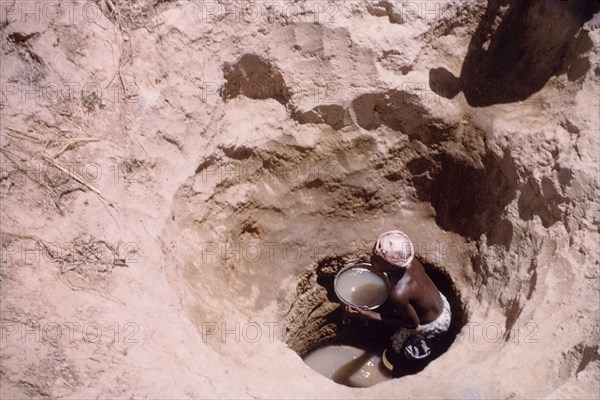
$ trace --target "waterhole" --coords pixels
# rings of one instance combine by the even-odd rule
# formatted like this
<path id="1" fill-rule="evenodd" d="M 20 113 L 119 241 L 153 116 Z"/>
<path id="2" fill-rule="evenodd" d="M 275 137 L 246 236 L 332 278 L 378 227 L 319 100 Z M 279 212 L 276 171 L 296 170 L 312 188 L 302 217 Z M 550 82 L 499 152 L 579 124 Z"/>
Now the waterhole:
<path id="1" fill-rule="evenodd" d="M 451 329 L 445 340 L 427 362 L 394 369 L 393 376 L 398 377 L 417 373 L 445 352 L 466 321 L 466 302 L 457 291 L 456 279 L 466 288 L 475 282 L 473 259 L 476 250 L 470 241 L 471 237 L 489 232 L 490 240 L 502 246 L 510 240 L 511 226 L 502 220 L 502 209 L 514 194 L 514 168 L 508 155 L 491 152 L 475 126 L 445 126 L 437 123 L 435 145 L 430 145 L 383 127 L 378 128 L 379 138 L 361 129 L 346 129 L 343 134 L 309 124 L 295 125 L 289 135 L 275 134 L 256 144 L 242 143 L 218 146 L 211 157 L 205 159 L 176 195 L 171 223 L 170 263 L 177 266 L 174 279 L 180 286 L 184 307 L 202 334 L 208 323 L 226 327 L 253 321 L 278 323 L 277 338 L 302 358 L 319 347 L 334 345 L 329 351 L 342 357 L 332 378 L 343 384 L 370 386 L 374 381 L 358 383 L 348 373 L 361 363 L 358 374 L 366 367 L 378 372 L 382 352 L 390 342 L 393 330 L 373 323 L 367 327 L 354 323 L 344 326 L 342 309 L 333 289 L 334 276 L 348 259 L 370 251 L 380 233 L 398 228 L 408 234 L 432 279 L 451 304 L 453 317 Z M 352 276 L 348 276 L 347 295 L 354 300 L 375 305 L 380 302 L 376 290 L 352 291 Z M 208 343 L 220 352 L 226 352 L 229 344 L 217 335 L 209 336 Z M 319 140 L 313 144 L 301 144 L 300 136 L 319 133 Z M 472 206 L 474 195 L 488 206 L 484 209 Z M 345 357 L 351 355 L 352 367 L 343 368 Z M 362 114 L 375 111 L 363 105 Z M 462 133 L 457 136 L 448 135 L 456 128 Z M 315 352 L 308 360 L 324 358 Z M 382 284 L 374 279 L 371 290 Z M 397 96 L 396 101 L 404 101 L 409 97 Z M 429 123 L 425 120 L 418 125 L 422 129 Z M 402 103 L 393 108 L 400 113 Z"/>
<path id="2" fill-rule="evenodd" d="M 393 379 L 393 375 L 382 363 L 381 355 L 376 349 L 362 348 L 345 345 L 326 345 L 315 349 L 304 357 L 304 362 L 316 371 L 337 383 L 352 387 L 368 387 L 388 380 Z"/>
<path id="3" fill-rule="evenodd" d="M 433 350 L 432 355 L 424 361 L 416 362 L 401 360 L 392 353 L 390 338 L 394 332 L 393 328 L 377 322 L 349 318 L 344 314 L 343 307 L 335 292 L 334 285 L 335 276 L 343 267 L 345 257 L 335 257 L 322 259 L 315 265 L 314 270 L 304 272 L 299 278 L 297 285 L 301 288 L 289 314 L 285 316 L 288 343 L 304 360 L 313 369 L 337 383 L 353 387 L 367 387 L 391 379 L 417 373 L 422 370 L 431 362 L 442 355 L 452 344 L 457 334 L 467 321 L 466 305 L 448 273 L 429 263 L 424 263 L 426 271 L 438 288 L 446 297 L 451 305 L 452 319 L 450 328 Z M 388 315 L 393 313 L 394 307 L 388 299 L 376 311 Z M 382 354 L 387 348 L 389 361 L 394 363 L 393 370 L 387 369 L 382 360 Z M 348 287 L 356 284 L 356 279 L 358 274 L 351 274 Z M 311 303 L 313 307 L 307 308 L 305 303 Z"/>
<path id="4" fill-rule="evenodd" d="M 181 305 L 202 335 L 206 325 L 227 327 L 255 322 L 276 325 L 276 342 L 283 344 L 290 353 L 279 357 L 301 357 L 328 378 L 346 386 L 369 386 L 391 377 L 380 371 L 380 358 L 394 332 L 389 327 L 356 323 L 345 324 L 341 305 L 333 289 L 334 276 L 348 260 L 369 251 L 380 233 L 400 228 L 414 241 L 416 255 L 424 263 L 427 273 L 449 301 L 453 315 L 450 330 L 431 357 L 424 362 L 393 368 L 392 379 L 416 374 L 439 361 L 452 346 L 474 308 L 482 316 L 490 304 L 497 304 L 506 333 L 518 322 L 526 299 L 536 290 L 536 269 L 523 262 L 513 270 L 506 268 L 507 250 L 513 245 L 511 257 L 518 256 L 522 248 L 514 248 L 515 234 L 537 252 L 541 249 L 537 236 L 524 236 L 516 230 L 514 204 L 527 202 L 527 192 L 519 186 L 517 167 L 509 148 L 500 143 L 490 143 L 485 131 L 469 117 L 448 122 L 432 114 L 416 95 L 395 90 L 362 94 L 351 102 L 306 110 L 294 109 L 294 102 L 283 73 L 268 60 L 253 55 L 227 67 L 223 117 L 212 128 L 215 139 L 193 174 L 182 184 L 174 199 L 172 217 L 165 232 L 170 277 L 181 294 Z M 207 342 L 218 353 L 237 362 L 243 353 L 265 367 L 265 376 L 277 376 L 277 368 L 270 369 L 268 343 L 232 343 L 224 336 L 212 335 Z M 274 89 L 258 92 L 247 89 L 271 78 Z M 247 118 L 243 133 L 239 129 L 239 117 L 260 114 L 267 123 Z M 377 303 L 370 295 L 362 301 Z M 246 132 L 260 132 L 260 139 Z M 364 295 L 355 291 L 349 297 Z M 235 106 L 227 102 L 236 97 Z"/>

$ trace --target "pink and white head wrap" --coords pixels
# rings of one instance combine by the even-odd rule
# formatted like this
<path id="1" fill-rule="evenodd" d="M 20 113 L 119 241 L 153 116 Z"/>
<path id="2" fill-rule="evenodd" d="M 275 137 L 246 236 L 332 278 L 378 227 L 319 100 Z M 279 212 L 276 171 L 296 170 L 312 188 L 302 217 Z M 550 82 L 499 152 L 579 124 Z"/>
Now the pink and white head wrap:
<path id="1" fill-rule="evenodd" d="M 397 230 L 391 230 L 380 235 L 374 247 L 373 253 L 382 258 L 387 262 L 397 267 L 407 267 L 412 261 L 414 257 L 414 247 L 412 242 L 408 236 L 404 232 Z"/>

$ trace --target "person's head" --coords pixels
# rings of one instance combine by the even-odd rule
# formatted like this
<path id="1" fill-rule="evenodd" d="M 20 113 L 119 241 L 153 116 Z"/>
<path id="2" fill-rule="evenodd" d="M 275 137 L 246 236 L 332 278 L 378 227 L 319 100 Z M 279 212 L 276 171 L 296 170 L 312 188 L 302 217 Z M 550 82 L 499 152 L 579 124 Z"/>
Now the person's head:
<path id="1" fill-rule="evenodd" d="M 408 267 L 414 258 L 414 247 L 412 242 L 408 236 L 403 232 L 398 230 L 393 230 L 380 235 L 374 246 L 371 258 L 371 262 L 374 268 L 381 272 L 390 272 L 396 269 Z"/>

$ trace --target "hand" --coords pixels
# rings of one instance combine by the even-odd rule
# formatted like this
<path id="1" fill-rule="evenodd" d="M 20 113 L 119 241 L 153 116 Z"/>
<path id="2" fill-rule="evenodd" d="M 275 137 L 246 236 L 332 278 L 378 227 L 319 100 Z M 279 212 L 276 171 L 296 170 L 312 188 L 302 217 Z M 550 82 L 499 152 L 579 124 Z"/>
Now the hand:
<path id="1" fill-rule="evenodd" d="M 370 263 L 370 256 L 367 254 L 361 254 L 356 258 L 348 260 L 345 264 L 345 266 L 347 266 L 355 264 L 362 262 Z"/>
<path id="2" fill-rule="evenodd" d="M 356 307 L 351 306 L 347 306 L 345 307 L 345 311 L 348 315 L 369 319 L 375 319 L 376 317 L 376 313 L 370 310 L 366 310 Z"/>
<path id="3" fill-rule="evenodd" d="M 362 262 L 370 263 L 370 255 L 366 254 L 362 254 L 358 256 L 358 259 Z"/>

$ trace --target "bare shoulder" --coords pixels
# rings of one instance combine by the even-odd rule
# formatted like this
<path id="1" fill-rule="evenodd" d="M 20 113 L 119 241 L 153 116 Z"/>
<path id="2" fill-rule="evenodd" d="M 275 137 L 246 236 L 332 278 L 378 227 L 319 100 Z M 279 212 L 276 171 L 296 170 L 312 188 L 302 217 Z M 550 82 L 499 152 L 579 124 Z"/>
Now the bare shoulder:
<path id="1" fill-rule="evenodd" d="M 407 271 L 411 279 L 419 283 L 419 285 L 427 285 L 432 283 L 431 279 L 427 273 L 424 266 L 420 261 L 415 258 L 411 267 L 410 271 Z"/>
<path id="2" fill-rule="evenodd" d="M 420 274 L 426 274 L 425 268 L 423 264 L 419 261 L 419 259 L 415 257 L 412 262 L 411 268 L 410 268 L 409 272 L 413 272 L 411 273 L 416 274 L 422 275 Z"/>
<path id="3" fill-rule="evenodd" d="M 390 298 L 394 304 L 402 304 L 409 303 L 412 297 L 411 280 L 409 279 L 402 279 L 397 282 L 392 289 L 390 293 Z"/>

